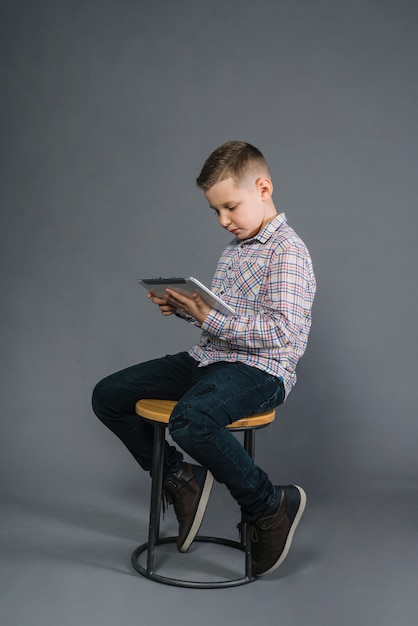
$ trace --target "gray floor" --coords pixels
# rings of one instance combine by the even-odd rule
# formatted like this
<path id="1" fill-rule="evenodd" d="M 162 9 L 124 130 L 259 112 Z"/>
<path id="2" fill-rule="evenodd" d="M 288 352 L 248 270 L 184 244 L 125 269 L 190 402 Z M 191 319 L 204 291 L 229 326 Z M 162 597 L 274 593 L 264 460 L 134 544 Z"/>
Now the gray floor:
<path id="1" fill-rule="evenodd" d="M 312 494 L 288 559 L 274 574 L 242 587 L 218 590 L 181 589 L 158 584 L 137 575 L 130 566 L 130 554 L 146 535 L 147 486 L 144 482 L 136 495 L 136 484 L 119 491 L 112 485 L 97 487 L 94 494 L 87 496 L 89 485 L 80 486 L 79 495 L 69 500 L 62 494 L 46 493 L 44 498 L 12 500 L 5 506 L 0 535 L 1 555 L 0 584 L 2 591 L 0 618 L 1 626 L 42 626 L 144 624 L 151 626 L 163 623 L 213 625 L 215 619 L 225 624 L 267 624 L 323 626 L 327 625 L 350 626 L 361 624 L 385 626 L 413 626 L 418 622 L 417 576 L 418 533 L 417 489 L 405 484 L 368 483 Z M 189 554 L 183 556 L 167 548 L 158 557 L 166 572 L 179 570 L 184 576 L 210 577 L 218 567 L 221 575 L 232 576 L 242 567 L 241 556 L 225 549 L 195 544 Z M 236 538 L 237 512 L 223 487 L 216 485 L 212 494 L 202 531 Z M 163 524 L 163 534 L 171 534 L 175 529 L 173 512 L 169 509 Z"/>

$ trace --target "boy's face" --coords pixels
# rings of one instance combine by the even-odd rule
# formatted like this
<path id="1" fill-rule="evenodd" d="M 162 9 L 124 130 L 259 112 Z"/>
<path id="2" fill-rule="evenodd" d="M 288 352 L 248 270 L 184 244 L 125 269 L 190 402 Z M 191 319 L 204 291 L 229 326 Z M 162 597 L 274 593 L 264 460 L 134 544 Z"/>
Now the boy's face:
<path id="1" fill-rule="evenodd" d="M 272 184 L 270 180 L 265 178 L 259 178 L 254 181 L 245 181 L 237 184 L 231 177 L 213 185 L 205 194 L 210 206 L 215 212 L 222 227 L 229 231 L 239 239 L 244 240 L 255 236 L 277 213 L 271 198 L 272 192 Z"/>

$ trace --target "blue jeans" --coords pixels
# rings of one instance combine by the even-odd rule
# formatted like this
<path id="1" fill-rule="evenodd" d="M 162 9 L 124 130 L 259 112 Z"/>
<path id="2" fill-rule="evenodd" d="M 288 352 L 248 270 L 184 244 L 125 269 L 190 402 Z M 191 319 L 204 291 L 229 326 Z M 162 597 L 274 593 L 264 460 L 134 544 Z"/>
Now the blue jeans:
<path id="1" fill-rule="evenodd" d="M 140 418 L 135 412 L 135 403 L 142 398 L 170 399 L 178 401 L 169 421 L 169 432 L 174 442 L 200 464 L 209 469 L 217 481 L 226 485 L 246 516 L 259 517 L 274 505 L 277 499 L 275 488 L 265 472 L 255 464 L 236 437 L 224 427 L 236 420 L 268 410 L 281 404 L 284 399 L 284 389 L 282 380 L 257 369 L 238 362 L 218 362 L 202 368 L 186 351 L 133 366 L 111 375 L 99 382 L 93 392 L 93 409 L 98 418 L 114 433 L 118 436 L 144 470 L 151 471 L 153 448 L 153 425 Z M 165 443 L 164 477 L 177 471 L 183 459 L 182 453 L 175 447 Z"/>

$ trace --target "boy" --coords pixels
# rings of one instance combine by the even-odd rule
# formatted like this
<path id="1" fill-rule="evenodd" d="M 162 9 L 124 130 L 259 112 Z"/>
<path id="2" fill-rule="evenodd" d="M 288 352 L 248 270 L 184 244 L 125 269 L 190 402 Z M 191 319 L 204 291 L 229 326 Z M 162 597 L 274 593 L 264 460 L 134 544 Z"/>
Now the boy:
<path id="1" fill-rule="evenodd" d="M 316 287 L 310 256 L 303 242 L 287 224 L 285 215 L 277 213 L 272 197 L 273 187 L 267 163 L 258 149 L 244 142 L 230 141 L 217 148 L 206 161 L 197 181 L 220 224 L 234 237 L 220 258 L 212 284 L 213 291 L 235 309 L 236 316 L 226 316 L 210 307 L 197 293 L 189 298 L 169 289 L 165 298 L 147 294 L 164 316 L 177 315 L 202 328 L 200 343 L 187 351 L 139 364 L 107 377 L 96 386 L 93 396 L 93 408 L 99 419 L 119 437 L 143 469 L 150 472 L 152 461 L 153 427 L 135 414 L 134 405 L 141 397 L 179 400 L 170 418 L 169 431 L 174 442 L 200 465 L 184 463 L 181 451 L 166 442 L 164 469 L 164 490 L 176 513 L 179 524 L 178 550 L 186 552 L 196 536 L 207 505 L 213 478 L 226 485 L 252 527 L 252 575 L 260 576 L 274 571 L 285 559 L 306 503 L 304 490 L 294 485 L 274 486 L 265 472 L 256 465 L 226 426 L 236 420 L 280 405 L 296 382 L 295 368 L 306 347 L 311 321 L 311 309 Z"/>

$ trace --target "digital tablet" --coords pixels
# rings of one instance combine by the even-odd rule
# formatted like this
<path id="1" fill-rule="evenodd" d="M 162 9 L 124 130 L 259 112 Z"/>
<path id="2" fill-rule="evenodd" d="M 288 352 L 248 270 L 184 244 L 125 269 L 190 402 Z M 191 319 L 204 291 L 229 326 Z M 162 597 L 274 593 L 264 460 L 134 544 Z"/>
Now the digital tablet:
<path id="1" fill-rule="evenodd" d="M 235 315 L 234 309 L 228 305 L 201 283 L 193 277 L 173 277 L 163 278 L 148 278 L 138 279 L 138 282 L 149 291 L 160 298 L 166 296 L 166 288 L 170 288 L 183 294 L 190 296 L 194 293 L 199 293 L 203 300 L 213 308 L 226 315 Z"/>

